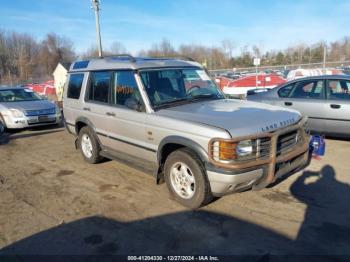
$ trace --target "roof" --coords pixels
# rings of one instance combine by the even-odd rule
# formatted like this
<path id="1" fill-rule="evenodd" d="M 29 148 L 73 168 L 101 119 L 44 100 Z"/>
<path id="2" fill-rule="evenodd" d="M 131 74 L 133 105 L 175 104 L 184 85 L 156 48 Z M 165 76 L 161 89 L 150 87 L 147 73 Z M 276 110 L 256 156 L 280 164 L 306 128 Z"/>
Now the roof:
<path id="1" fill-rule="evenodd" d="M 319 76 L 315 76 L 303 77 L 292 80 L 286 83 L 301 81 L 308 80 L 319 80 L 332 79 L 336 80 L 339 79 L 350 80 L 350 75 L 321 75 Z"/>
<path id="2" fill-rule="evenodd" d="M 107 57 L 103 58 L 99 58 L 77 61 L 72 64 L 70 68 L 70 72 L 81 71 L 101 70 L 122 69 L 134 69 L 132 70 L 166 67 L 200 67 L 202 66 L 198 63 L 185 58 L 145 58 L 139 57 L 135 58 L 129 55 L 119 55 L 115 56 Z"/>
<path id="3" fill-rule="evenodd" d="M 0 86 L 0 91 L 7 90 L 14 90 L 27 89 L 27 87 L 6 87 L 2 86 L 1 88 Z"/>
<path id="4" fill-rule="evenodd" d="M 60 63 L 67 71 L 70 69 L 71 63 L 66 62 L 62 63 L 64 62 Z"/>
<path id="5" fill-rule="evenodd" d="M 67 71 L 69 71 L 70 67 L 71 67 L 71 63 L 63 63 L 59 62 L 54 70 L 53 75 L 58 69 L 59 68 L 63 68 Z"/>

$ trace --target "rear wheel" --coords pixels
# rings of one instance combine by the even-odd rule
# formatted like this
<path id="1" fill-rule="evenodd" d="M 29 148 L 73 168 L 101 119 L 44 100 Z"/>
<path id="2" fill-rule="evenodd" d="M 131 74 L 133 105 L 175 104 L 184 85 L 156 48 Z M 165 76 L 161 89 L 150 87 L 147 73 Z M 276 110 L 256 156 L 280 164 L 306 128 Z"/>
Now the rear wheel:
<path id="1" fill-rule="evenodd" d="M 185 206 L 193 209 L 198 208 L 209 203 L 212 199 L 212 196 L 209 183 L 203 165 L 196 155 L 191 150 L 185 149 L 179 149 L 170 154 L 166 160 L 164 170 L 166 184 L 172 196 L 180 203 Z"/>
<path id="2" fill-rule="evenodd" d="M 86 126 L 82 128 L 81 129 L 79 133 L 79 144 L 81 152 L 85 160 L 86 161 L 93 164 L 100 162 L 103 158 L 99 155 L 100 151 L 100 147 L 96 137 L 93 131 L 87 126 Z"/>

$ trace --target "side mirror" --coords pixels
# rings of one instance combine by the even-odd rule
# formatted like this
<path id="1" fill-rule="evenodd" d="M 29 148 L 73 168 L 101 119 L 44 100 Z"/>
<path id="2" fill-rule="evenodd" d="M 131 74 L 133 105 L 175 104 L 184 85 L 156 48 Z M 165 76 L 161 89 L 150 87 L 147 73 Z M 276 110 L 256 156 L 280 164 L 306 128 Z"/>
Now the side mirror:
<path id="1" fill-rule="evenodd" d="M 144 111 L 144 107 L 140 102 L 133 98 L 128 98 L 125 102 L 125 106 L 135 111 L 141 112 Z"/>

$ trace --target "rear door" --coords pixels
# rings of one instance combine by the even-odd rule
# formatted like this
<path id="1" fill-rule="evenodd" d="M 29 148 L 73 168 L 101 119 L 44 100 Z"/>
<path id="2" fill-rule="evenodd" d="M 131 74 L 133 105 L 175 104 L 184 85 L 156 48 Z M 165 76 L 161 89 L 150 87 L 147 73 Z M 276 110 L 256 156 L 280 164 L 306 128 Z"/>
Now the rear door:
<path id="1" fill-rule="evenodd" d="M 310 130 L 317 132 L 322 133 L 326 131 L 326 121 L 325 88 L 325 80 L 303 80 L 299 81 L 280 89 L 278 93 L 280 98 L 277 104 L 285 107 L 294 109 L 298 111 L 303 115 L 309 117 L 308 124 Z"/>
<path id="2" fill-rule="evenodd" d="M 350 80 L 342 79 L 336 79 L 334 80 L 328 80 L 326 84 L 327 88 L 326 114 L 327 120 L 327 131 L 332 134 L 350 135 Z"/>
<path id="3" fill-rule="evenodd" d="M 90 121 L 95 128 L 95 131 L 102 145 L 105 146 L 109 144 L 108 131 L 108 124 L 109 118 L 108 114 L 110 106 L 109 103 L 110 91 L 111 79 L 112 73 L 108 71 L 100 71 L 96 72 L 90 72 L 89 81 L 87 85 L 83 107 L 82 115 Z"/>

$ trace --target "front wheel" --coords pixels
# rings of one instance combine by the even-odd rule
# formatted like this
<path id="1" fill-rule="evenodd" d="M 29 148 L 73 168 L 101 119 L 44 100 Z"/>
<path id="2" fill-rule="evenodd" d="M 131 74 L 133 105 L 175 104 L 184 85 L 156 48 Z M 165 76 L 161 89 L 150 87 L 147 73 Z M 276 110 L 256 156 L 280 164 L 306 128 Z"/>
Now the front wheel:
<path id="1" fill-rule="evenodd" d="M 179 149 L 170 154 L 166 160 L 164 170 L 166 184 L 172 196 L 180 203 L 185 206 L 193 209 L 198 208 L 207 204 L 212 200 L 212 196 L 209 183 L 203 165 L 196 155 L 191 150 L 185 149 Z"/>

